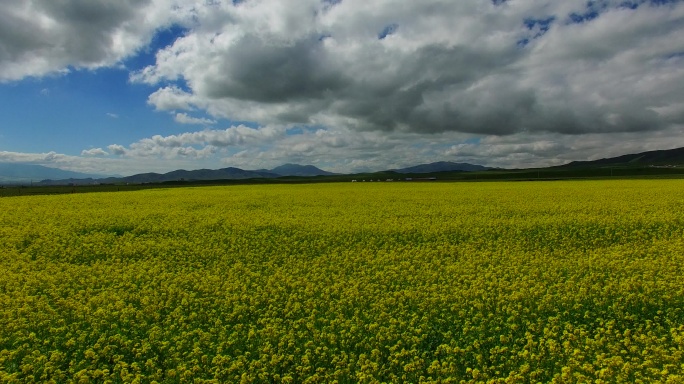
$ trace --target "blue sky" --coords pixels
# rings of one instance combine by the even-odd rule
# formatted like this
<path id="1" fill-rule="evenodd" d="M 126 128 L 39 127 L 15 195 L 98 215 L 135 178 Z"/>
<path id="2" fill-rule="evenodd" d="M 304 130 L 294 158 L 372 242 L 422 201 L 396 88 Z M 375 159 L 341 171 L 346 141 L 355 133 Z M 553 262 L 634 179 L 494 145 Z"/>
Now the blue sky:
<path id="1" fill-rule="evenodd" d="M 6 107 L 3 126 L 19 128 L 2 130 L 3 150 L 25 152 L 58 152 L 77 156 L 84 150 L 119 142 L 128 143 L 163 132 L 176 133 L 184 132 L 183 126 L 174 122 L 173 115 L 157 112 L 147 104 L 147 97 L 156 89 L 146 84 L 134 84 L 129 81 L 131 71 L 139 70 L 155 62 L 155 53 L 170 44 L 184 33 L 183 28 L 169 27 L 156 32 L 148 45 L 116 64 L 94 69 L 69 68 L 66 74 L 48 74 L 38 77 L 31 77 L 0 84 L 0 102 Z"/>
<path id="2" fill-rule="evenodd" d="M 172 125 L 173 120 L 170 115 L 153 113 L 146 102 L 150 89 L 143 85 L 132 85 L 128 83 L 128 72 L 120 69 L 99 69 L 92 71 L 75 71 L 66 75 L 36 79 L 28 79 L 0 87 L 0 93 L 6 110 L 3 125 L 21 128 L 3 131 L 3 144 L 9 149 L 25 152 L 32 151 L 53 151 L 76 154 L 82 149 L 117 141 L 131 142 L 143 135 L 155 134 L 155 127 Z"/>
<path id="3" fill-rule="evenodd" d="M 271 168 L 288 162 L 311 164 L 333 171 L 346 172 L 387 169 L 437 161 L 455 161 L 502 167 L 544 166 L 650 150 L 684 146 L 684 4 L 680 1 L 542 1 L 538 0 L 445 2 L 434 0 L 415 2 L 393 1 L 251 0 L 227 2 L 160 0 L 61 1 L 10 0 L 0 18 L 0 161 L 36 164 L 92 173 L 126 175 L 140 172 L 236 166 L 245 169 Z"/>

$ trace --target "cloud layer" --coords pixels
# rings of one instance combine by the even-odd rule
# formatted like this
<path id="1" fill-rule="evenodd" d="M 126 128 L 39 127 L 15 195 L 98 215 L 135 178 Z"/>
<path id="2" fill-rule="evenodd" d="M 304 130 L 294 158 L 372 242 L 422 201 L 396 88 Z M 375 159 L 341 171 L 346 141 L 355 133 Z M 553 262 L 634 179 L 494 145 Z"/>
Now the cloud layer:
<path id="1" fill-rule="evenodd" d="M 555 132 L 564 134 L 651 131 L 684 122 L 681 84 L 684 79 L 684 38 L 684 6 L 679 2 L 594 2 L 589 7 L 585 1 L 544 2 L 540 1 L 474 2 L 420 1 L 416 2 L 344 0 L 340 2 L 253 0 L 236 6 L 226 3 L 197 9 L 198 24 L 188 34 L 157 54 L 157 63 L 133 74 L 133 80 L 162 85 L 149 101 L 159 109 L 201 108 L 218 117 L 266 123 L 342 126 L 359 131 L 396 131 L 426 133 L 450 131 L 489 135 L 507 135 L 525 132 Z M 170 84 L 184 83 L 186 92 Z"/>
<path id="2" fill-rule="evenodd" d="M 154 64 L 131 72 L 130 81 L 156 86 L 148 101 L 155 109 L 172 113 L 177 124 L 214 125 L 223 120 L 251 122 L 255 129 L 242 126 L 174 135 L 162 134 L 129 144 L 101 144 L 109 150 L 87 149 L 82 155 L 175 158 L 222 158 L 225 163 L 306 161 L 327 162 L 338 170 L 388 167 L 399 151 L 409 151 L 416 161 L 471 160 L 495 166 L 548 165 L 578 159 L 684 145 L 680 135 L 684 119 L 684 1 L 567 1 L 517 0 L 483 1 L 315 0 L 179 1 L 166 0 L 86 1 L 11 0 L 0 20 L 0 82 L 76 69 L 116 65 L 147 46 L 156 31 L 178 24 L 186 31 L 170 45 L 159 50 Z"/>
<path id="3" fill-rule="evenodd" d="M 0 81 L 18 80 L 28 76 L 37 77 L 50 74 L 67 72 L 70 68 L 96 68 L 115 65 L 125 58 L 134 54 L 148 43 L 157 29 L 166 27 L 180 16 L 172 1 L 160 0 L 128 0 L 106 1 L 74 0 L 8 0 L 3 3 L 3 11 L 0 15 Z"/>

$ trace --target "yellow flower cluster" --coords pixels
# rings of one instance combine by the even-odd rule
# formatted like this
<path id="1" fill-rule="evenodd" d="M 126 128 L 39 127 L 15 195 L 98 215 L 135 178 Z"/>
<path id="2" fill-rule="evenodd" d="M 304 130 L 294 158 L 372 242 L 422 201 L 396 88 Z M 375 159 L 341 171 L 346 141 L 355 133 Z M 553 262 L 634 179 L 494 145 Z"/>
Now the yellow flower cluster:
<path id="1" fill-rule="evenodd" d="M 369 183 L 208 187 L 60 196 L 0 198 L 0 383 L 57 382 L 92 383 L 212 383 L 235 382 L 293 383 L 464 382 L 518 383 L 541 382 L 684 382 L 684 181 L 679 180 L 498 183 Z"/>

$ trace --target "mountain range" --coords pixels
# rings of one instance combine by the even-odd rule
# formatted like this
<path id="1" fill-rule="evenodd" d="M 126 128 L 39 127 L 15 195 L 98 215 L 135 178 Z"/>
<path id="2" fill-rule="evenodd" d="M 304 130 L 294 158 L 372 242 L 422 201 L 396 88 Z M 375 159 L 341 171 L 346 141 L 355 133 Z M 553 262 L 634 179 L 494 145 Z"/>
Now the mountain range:
<path id="1" fill-rule="evenodd" d="M 80 173 L 30 164 L 8 163 L 0 163 L 0 184 L 26 184 L 31 183 L 41 185 L 92 184 L 113 184 L 124 183 L 135 184 L 183 181 L 234 180 L 255 179 L 273 179 L 283 177 L 337 176 L 338 174 L 322 170 L 311 165 L 285 164 L 272 169 L 247 170 L 231 167 L 219 169 L 178 170 L 162 174 L 158 173 L 143 173 L 125 177 L 110 177 Z M 582 169 L 642 167 L 671 167 L 684 166 L 684 147 L 675 149 L 651 151 L 589 161 L 575 161 L 564 165 L 547 168 L 559 170 Z M 385 174 L 432 174 L 442 172 L 480 172 L 494 169 L 483 166 L 466 163 L 445 162 L 443 161 L 378 172 Z M 505 172 L 505 168 L 495 170 Z"/>
<path id="2" fill-rule="evenodd" d="M 27 183 L 37 182 L 46 179 L 72 179 L 101 178 L 108 177 L 105 175 L 100 175 L 83 173 L 47 167 L 39 165 L 18 163 L 0 163 L 0 184 L 5 183 Z"/>
<path id="3" fill-rule="evenodd" d="M 684 165 L 684 147 L 667 150 L 657 150 L 619 156 L 610 158 L 606 158 L 590 161 L 574 161 L 554 168 L 584 168 L 607 167 L 664 166 L 671 166 Z"/>
<path id="4" fill-rule="evenodd" d="M 232 167 L 213 170 L 209 169 L 189 170 L 177 170 L 163 174 L 157 173 L 143 173 L 125 177 L 79 177 L 77 173 L 66 178 L 60 176 L 66 171 L 56 170 L 55 176 L 49 176 L 36 184 L 40 185 L 93 184 L 97 183 L 104 184 L 119 184 L 123 183 L 134 184 L 171 182 L 178 181 L 240 180 L 249 179 L 270 179 L 282 177 L 300 177 L 333 176 L 338 174 L 322 170 L 312 165 L 301 165 L 288 163 L 272 169 L 246 170 Z M 427 173 L 450 171 L 478 171 L 490 169 L 486 167 L 464 163 L 436 162 L 406 168 L 391 170 L 390 172 L 406 174 Z M 42 167 L 46 172 L 52 168 Z"/>
<path id="5" fill-rule="evenodd" d="M 334 173 L 325 171 L 311 165 L 286 164 L 270 170 L 265 169 L 255 170 L 245 170 L 233 167 L 224 168 L 213 170 L 209 169 L 189 170 L 177 170 L 162 174 L 158 173 L 143 173 L 125 177 L 90 178 L 49 179 L 43 180 L 38 184 L 43 185 L 84 184 L 102 183 L 100 184 L 114 184 L 125 183 L 132 184 L 155 183 L 178 181 L 237 180 L 265 178 L 268 179 L 289 176 L 306 177 L 335 175 Z"/>
<path id="6" fill-rule="evenodd" d="M 335 173 L 330 172 L 322 170 L 314 166 L 310 165 L 301 165 L 289 163 L 277 167 L 270 170 L 261 170 L 259 171 L 269 172 L 275 174 L 279 176 L 297 176 L 301 177 L 318 176 L 326 176 L 335 175 Z"/>
<path id="7" fill-rule="evenodd" d="M 492 168 L 479 165 L 475 165 L 467 163 L 459 163 L 442 161 L 428 164 L 424 164 L 398 169 L 393 169 L 392 171 L 403 174 L 412 173 L 429 173 L 438 172 L 459 171 L 470 172 L 487 170 Z"/>

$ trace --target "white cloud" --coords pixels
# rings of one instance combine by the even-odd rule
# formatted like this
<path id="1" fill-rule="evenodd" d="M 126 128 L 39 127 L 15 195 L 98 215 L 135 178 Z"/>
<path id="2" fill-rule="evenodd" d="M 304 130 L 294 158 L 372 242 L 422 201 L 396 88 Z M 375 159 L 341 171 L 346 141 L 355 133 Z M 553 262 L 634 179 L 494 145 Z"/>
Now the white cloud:
<path id="1" fill-rule="evenodd" d="M 285 163 L 313 164 L 330 171 L 341 172 L 360 172 L 398 168 L 441 160 L 472 163 L 505 168 L 520 168 L 562 164 L 575 160 L 597 159 L 645 150 L 666 149 L 684 146 L 684 126 L 678 126 L 655 133 L 648 143 L 644 143 L 639 132 L 612 134 L 605 133 L 569 136 L 555 133 L 531 133 L 503 136 L 490 135 L 480 139 L 473 135 L 445 132 L 429 136 L 413 133 L 356 132 L 352 130 L 300 129 L 295 127 L 273 126 L 257 128 L 237 126 L 222 130 L 206 130 L 166 136 L 157 135 L 137 141 L 127 146 L 111 145 L 105 150 L 98 148 L 82 151 L 81 156 L 72 156 L 53 152 L 35 153 L 0 152 L 0 161 L 30 163 L 83 172 L 129 175 L 146 172 L 166 172 L 177 169 L 219 168 L 224 165 L 246 169 L 272 168 Z M 118 156 L 103 156 L 108 153 Z"/>
<path id="2" fill-rule="evenodd" d="M 213 166 L 211 162 L 203 163 L 202 159 L 208 158 L 214 149 L 206 148 L 202 150 L 188 149 L 184 151 L 180 149 L 178 155 L 174 160 L 151 158 L 142 163 L 138 157 L 123 156 L 115 157 L 90 156 L 85 154 L 76 156 L 53 152 L 43 153 L 28 153 L 0 151 L 0 162 L 36 164 L 54 168 L 92 174 L 129 176 L 133 174 L 149 172 L 167 172 L 178 169 L 215 168 L 218 161 Z"/>
<path id="3" fill-rule="evenodd" d="M 180 124 L 203 125 L 210 125 L 217 124 L 215 120 L 204 118 L 198 118 L 190 116 L 186 113 L 176 113 L 174 120 Z"/>
<path id="4" fill-rule="evenodd" d="M 121 145 L 116 144 L 112 144 L 107 147 L 110 153 L 116 155 L 125 155 L 126 153 L 127 152 L 125 147 Z"/>
<path id="5" fill-rule="evenodd" d="M 132 80 L 163 85 L 148 100 L 160 110 L 200 108 L 215 116 L 265 123 L 322 124 L 358 130 L 433 132 L 454 131 L 488 135 L 515 134 L 522 132 L 557 132 L 571 134 L 601 132 L 650 131 L 684 121 L 679 113 L 663 115 L 655 109 L 676 108 L 684 92 L 674 85 L 684 81 L 684 70 L 679 59 L 668 62 L 667 56 L 684 50 L 684 40 L 676 37 L 684 33 L 684 3 L 675 3 L 659 6 L 643 4 L 634 11 L 615 2 L 588 9 L 585 1 L 550 2 L 544 1 L 489 2 L 395 1 L 375 2 L 348 0 L 333 5 L 318 1 L 290 1 L 256 0 L 239 7 L 229 3 L 196 9 L 197 27 L 157 54 L 157 62 L 132 76 Z M 573 16 L 597 12 L 594 19 L 579 23 L 569 22 Z M 183 91 L 165 83 L 183 80 L 189 88 Z M 397 27 L 392 34 L 381 40 L 381 32 L 389 26 Z"/>
<path id="6" fill-rule="evenodd" d="M 84 150 L 81 152 L 81 156 L 91 156 L 95 157 L 100 156 L 106 156 L 110 154 L 101 148 L 91 148 L 93 149 Z"/>
<path id="7" fill-rule="evenodd" d="M 27 153 L 4 151 L 0 151 L 0 162 L 19 163 L 33 164 L 62 169 L 86 173 L 99 174 L 107 174 L 125 170 L 126 168 L 120 161 L 109 159 L 92 157 L 74 156 L 54 152 L 40 153 Z"/>
<path id="8" fill-rule="evenodd" d="M 684 147 L 684 125 L 677 125 L 652 133 L 645 141 L 641 132 L 606 133 L 594 133 L 582 135 L 565 135 L 554 133 L 527 133 L 518 135 L 502 136 L 488 136 L 478 141 L 473 142 L 469 141 L 451 146 L 443 151 L 441 155 L 446 158 L 504 168 L 516 168 L 539 167 L 565 164 L 572 161 L 581 160 L 594 160 L 619 156 L 624 154 Z"/>
<path id="9" fill-rule="evenodd" d="M 195 102 L 192 94 L 186 92 L 175 86 L 166 86 L 168 87 L 160 88 L 149 96 L 148 101 L 150 104 L 155 106 L 157 110 L 190 110 Z"/>
<path id="10" fill-rule="evenodd" d="M 47 162 L 62 159 L 67 156 L 58 154 L 56 152 L 40 153 L 25 153 L 5 151 L 0 151 L 0 161 L 5 162 L 11 162 L 34 163 Z"/>
<path id="11" fill-rule="evenodd" d="M 106 113 L 107 116 L 114 119 L 118 119 L 119 117 L 119 115 L 114 113 Z"/>
<path id="12" fill-rule="evenodd" d="M 133 143 L 127 148 L 116 146 L 117 153 L 135 157 L 161 157 L 172 158 L 177 155 L 186 156 L 204 156 L 215 153 L 217 149 L 250 145 L 264 145 L 284 136 L 287 128 L 283 126 L 271 126 L 256 128 L 251 128 L 240 124 L 223 130 L 206 130 L 165 136 L 155 135 L 149 138 L 145 138 Z"/>

